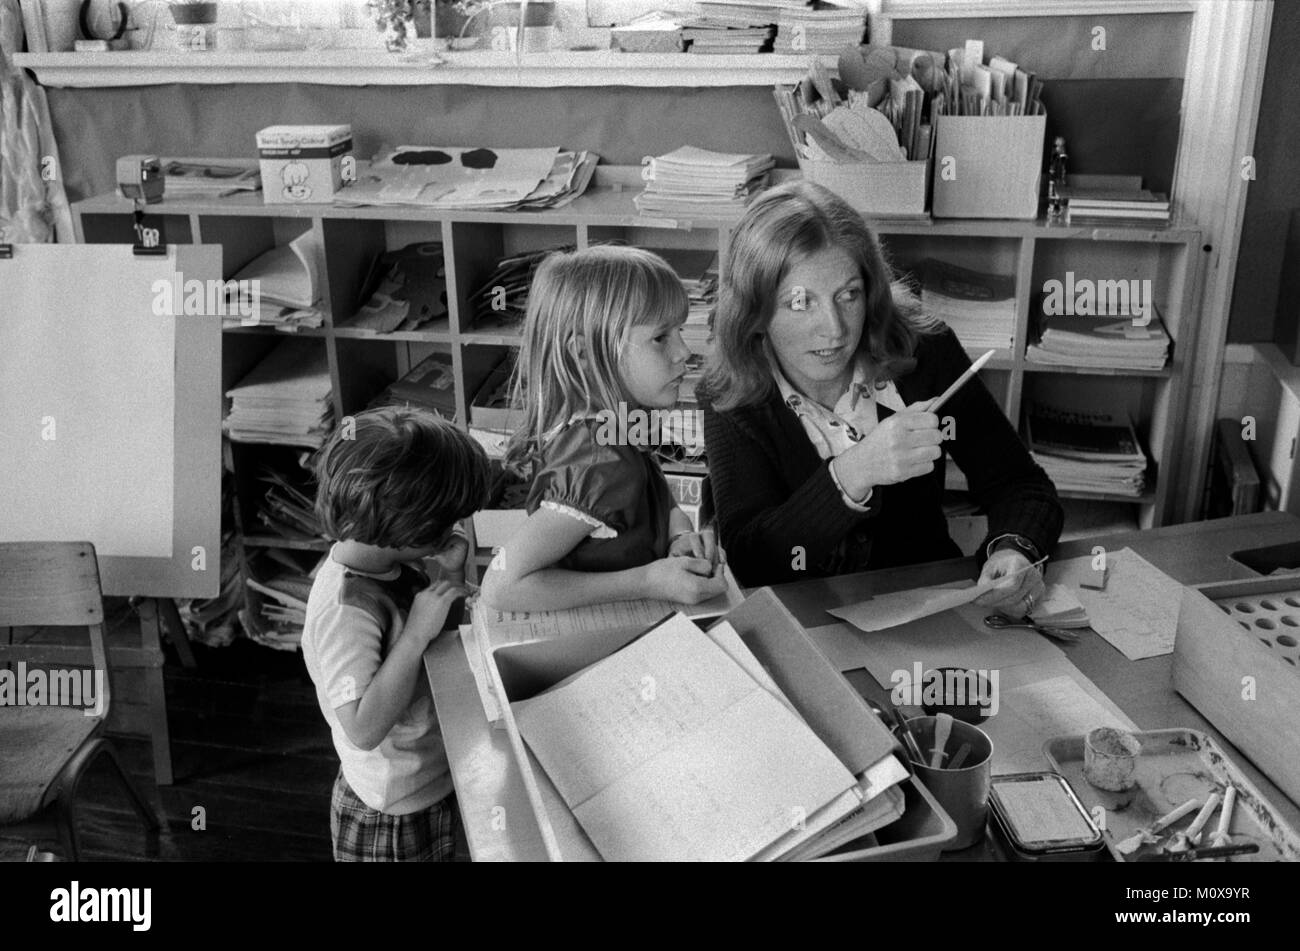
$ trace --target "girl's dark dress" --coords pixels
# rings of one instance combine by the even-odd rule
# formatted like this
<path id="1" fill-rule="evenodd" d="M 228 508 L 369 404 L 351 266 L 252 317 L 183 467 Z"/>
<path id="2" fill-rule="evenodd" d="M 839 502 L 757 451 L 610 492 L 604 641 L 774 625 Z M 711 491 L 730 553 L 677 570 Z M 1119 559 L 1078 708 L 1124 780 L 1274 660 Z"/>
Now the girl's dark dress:
<path id="1" fill-rule="evenodd" d="M 601 445 L 595 437 L 600 428 L 598 419 L 574 419 L 545 443 L 526 506 L 530 515 L 542 506 L 580 517 L 597 529 L 554 566 L 564 569 L 589 572 L 622 570 L 642 566 L 666 556 L 669 544 L 669 516 L 675 504 L 659 465 L 650 454 L 633 446 Z"/>

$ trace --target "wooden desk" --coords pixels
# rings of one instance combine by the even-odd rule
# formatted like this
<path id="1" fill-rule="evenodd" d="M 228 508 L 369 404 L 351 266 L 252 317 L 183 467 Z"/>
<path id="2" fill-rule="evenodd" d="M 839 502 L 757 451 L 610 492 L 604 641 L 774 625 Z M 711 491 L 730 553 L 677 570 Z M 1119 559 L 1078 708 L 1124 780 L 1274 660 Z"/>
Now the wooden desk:
<path id="1" fill-rule="evenodd" d="M 458 637 L 445 635 L 429 647 L 425 660 L 472 855 L 476 861 L 539 861 L 546 856 L 504 732 L 489 728 Z M 1185 727 L 1206 731 L 1231 753 L 1247 775 L 1291 823 L 1300 828 L 1300 810 L 1174 691 L 1171 679 L 1172 655 L 1131 662 L 1098 635 L 1083 631 L 1079 644 L 1064 646 L 1069 659 L 1143 729 Z M 1059 546 L 1056 557 L 1067 558 L 1089 553 L 1095 543 L 1113 551 L 1128 546 L 1183 584 L 1199 584 L 1228 578 L 1227 555 L 1234 550 L 1275 544 L 1300 538 L 1300 520 L 1290 514 L 1270 512 L 1066 543 Z M 866 595 L 974 577 L 974 559 L 961 559 L 877 572 L 805 581 L 775 589 L 799 621 L 808 626 L 826 623 L 825 609 L 860 600 Z M 882 697 L 885 693 L 863 670 L 851 673 L 850 680 L 864 695 Z M 979 845 L 958 857 L 982 858 L 991 853 Z"/>

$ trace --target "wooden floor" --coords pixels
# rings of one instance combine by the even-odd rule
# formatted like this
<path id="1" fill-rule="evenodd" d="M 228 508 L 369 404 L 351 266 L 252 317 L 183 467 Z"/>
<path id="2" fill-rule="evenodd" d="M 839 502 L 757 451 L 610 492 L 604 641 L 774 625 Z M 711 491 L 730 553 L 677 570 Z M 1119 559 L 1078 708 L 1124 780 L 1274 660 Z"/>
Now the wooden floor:
<path id="1" fill-rule="evenodd" d="M 184 670 L 167 646 L 166 686 L 176 783 L 166 788 L 155 785 L 150 742 L 144 736 L 111 736 L 124 765 L 158 815 L 163 828 L 155 842 L 147 842 L 142 828 L 105 762 L 96 763 L 85 776 L 78 797 L 83 860 L 278 861 L 330 861 L 329 796 L 339 764 L 299 653 L 278 652 L 239 638 L 231 647 L 211 649 L 195 644 L 198 670 Z M 38 822 L 0 828 L 0 861 L 24 860 L 31 843 L 55 853 L 60 851 L 53 821 L 45 816 Z M 206 813 L 206 831 L 191 828 L 196 806 Z"/>

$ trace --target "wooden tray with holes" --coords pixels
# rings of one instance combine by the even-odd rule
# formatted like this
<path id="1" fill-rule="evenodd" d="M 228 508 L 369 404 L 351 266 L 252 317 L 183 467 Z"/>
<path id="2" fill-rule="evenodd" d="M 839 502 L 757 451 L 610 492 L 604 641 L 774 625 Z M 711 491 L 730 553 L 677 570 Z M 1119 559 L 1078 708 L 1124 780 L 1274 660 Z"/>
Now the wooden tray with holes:
<path id="1" fill-rule="evenodd" d="M 1293 575 L 1218 583 L 1184 588 L 1177 628 L 1173 664 L 1174 687 L 1293 800 L 1300 801 L 1300 657 L 1300 580 Z"/>
<path id="2" fill-rule="evenodd" d="M 1191 798 L 1203 804 L 1214 791 L 1223 794 L 1230 783 L 1238 790 L 1229 830 L 1232 845 L 1256 843 L 1260 852 L 1229 858 L 1229 862 L 1300 861 L 1300 834 L 1292 829 L 1236 765 L 1209 736 L 1197 730 L 1169 729 L 1133 733 L 1141 745 L 1134 777 L 1137 785 L 1121 793 L 1102 790 L 1090 785 L 1083 773 L 1085 737 L 1081 736 L 1056 737 L 1044 744 L 1044 754 L 1053 768 L 1067 779 L 1082 804 L 1102 827 L 1105 844 L 1117 861 L 1130 862 L 1159 850 L 1175 832 L 1183 831 L 1194 822 L 1195 811 L 1172 825 L 1156 844 L 1145 844 L 1125 856 L 1115 845 L 1150 825 Z M 1221 818 L 1217 810 L 1208 823 L 1204 846 Z"/>

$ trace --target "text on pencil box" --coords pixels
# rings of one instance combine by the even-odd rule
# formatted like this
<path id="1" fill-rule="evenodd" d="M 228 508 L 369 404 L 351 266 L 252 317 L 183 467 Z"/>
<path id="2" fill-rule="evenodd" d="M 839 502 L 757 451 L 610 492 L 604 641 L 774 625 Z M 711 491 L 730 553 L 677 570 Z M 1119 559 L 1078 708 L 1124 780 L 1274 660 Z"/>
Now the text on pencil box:
<path id="1" fill-rule="evenodd" d="M 260 279 L 233 281 L 185 279 L 178 273 L 174 279 L 157 279 L 151 286 L 153 296 L 152 311 L 157 316 L 236 316 L 253 321 L 260 315 Z"/>
<path id="2" fill-rule="evenodd" d="M 104 687 L 104 671 L 97 669 L 28 669 L 25 662 L 18 661 L 14 670 L 0 670 L 0 707 L 41 706 L 63 706 L 82 709 L 85 716 L 99 716 L 103 715 Z"/>
<path id="3" fill-rule="evenodd" d="M 151 926 L 151 888 L 81 888 L 79 881 L 73 880 L 68 888 L 58 888 L 51 891 L 50 920 L 56 922 L 130 922 L 134 931 L 148 931 Z"/>
<path id="4" fill-rule="evenodd" d="M 1151 279 L 1094 280 L 1087 278 L 1076 279 L 1074 271 L 1067 271 L 1064 282 L 1053 278 L 1043 284 L 1043 313 L 1047 316 L 1105 316 L 1132 317 L 1133 325 L 1142 328 L 1150 323 L 1154 310 Z"/>

